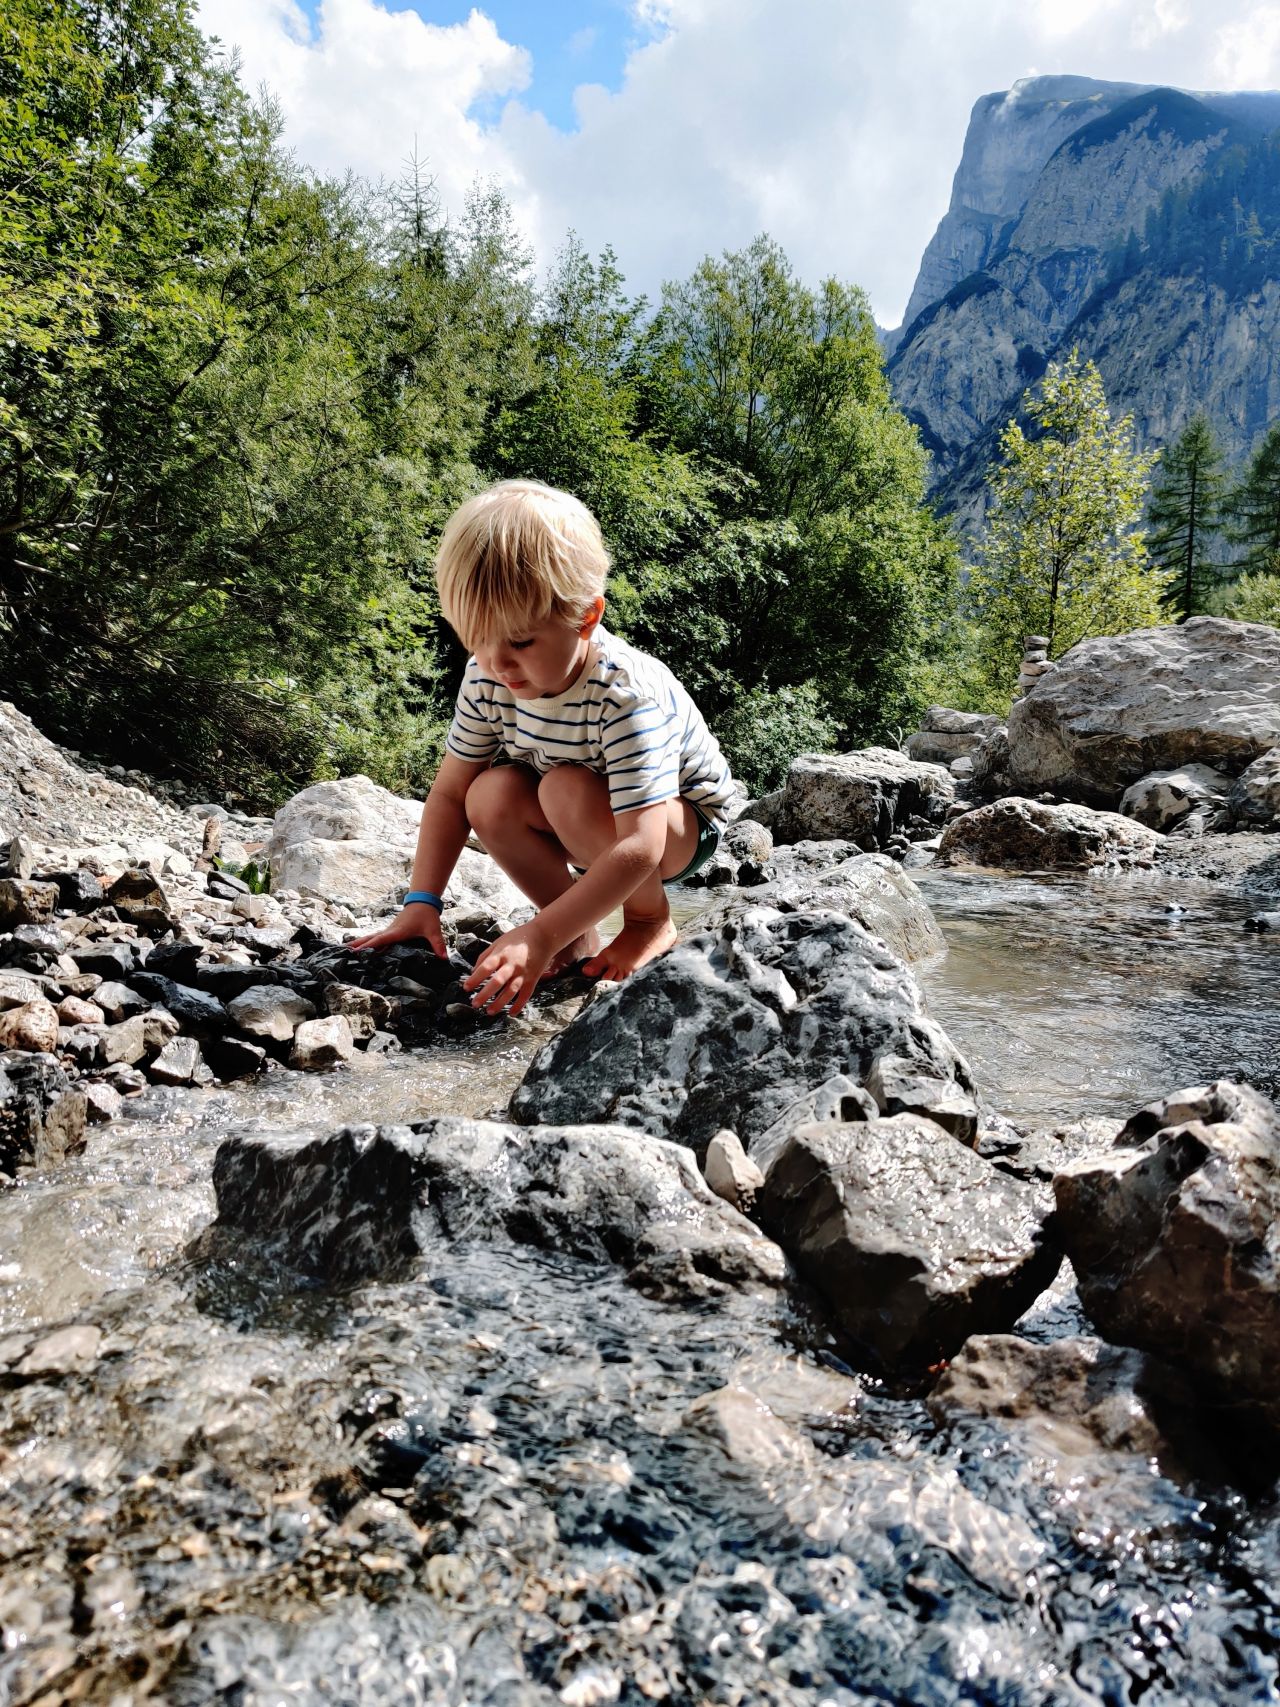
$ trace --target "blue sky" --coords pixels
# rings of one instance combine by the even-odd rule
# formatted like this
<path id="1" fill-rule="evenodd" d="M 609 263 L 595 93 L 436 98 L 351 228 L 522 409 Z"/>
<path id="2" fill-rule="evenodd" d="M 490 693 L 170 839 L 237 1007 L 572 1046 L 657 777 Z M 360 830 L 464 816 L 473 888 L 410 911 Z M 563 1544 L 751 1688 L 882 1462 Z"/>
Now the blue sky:
<path id="1" fill-rule="evenodd" d="M 426 22 L 439 25 L 462 25 L 476 8 L 491 18 L 505 39 L 522 45 L 532 56 L 533 80 L 523 97 L 560 130 L 571 131 L 578 129 L 572 98 L 575 87 L 585 83 L 598 83 L 612 90 L 620 86 L 629 48 L 646 37 L 632 19 L 626 0 L 486 0 L 478 9 L 469 0 L 419 0 L 411 6 L 391 0 L 390 10 L 412 10 Z M 314 21 L 320 0 L 302 0 L 302 8 Z M 484 113 L 484 101 L 477 108 Z"/>
<path id="2" fill-rule="evenodd" d="M 763 231 L 779 242 L 804 281 L 834 276 L 865 288 L 881 325 L 899 323 L 924 249 L 947 205 L 973 102 L 1036 75 L 1070 72 L 1100 79 L 1218 90 L 1280 87 L 1280 0 L 480 0 L 217 0 L 196 0 L 201 27 L 239 49 L 245 82 L 272 90 L 297 158 L 323 173 L 393 180 L 416 149 L 452 218 L 478 181 L 498 183 L 543 267 L 572 228 L 591 251 L 613 246 L 632 290 L 655 297 L 665 280 L 687 277 L 705 255 L 744 247 Z"/>

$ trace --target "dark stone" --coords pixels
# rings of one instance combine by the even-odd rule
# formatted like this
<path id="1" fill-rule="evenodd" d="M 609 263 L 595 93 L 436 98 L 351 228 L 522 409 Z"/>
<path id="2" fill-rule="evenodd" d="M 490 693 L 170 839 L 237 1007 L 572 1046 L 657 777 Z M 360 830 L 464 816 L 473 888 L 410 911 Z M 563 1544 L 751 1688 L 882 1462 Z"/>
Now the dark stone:
<path id="1" fill-rule="evenodd" d="M 231 1023 L 221 1002 L 206 992 L 190 987 L 148 970 L 134 974 L 133 984 L 154 1002 L 159 1002 L 177 1018 L 184 1032 L 200 1037 L 223 1034 Z"/>
<path id="2" fill-rule="evenodd" d="M 229 1082 L 254 1076 L 266 1070 L 268 1063 L 267 1050 L 245 1040 L 229 1035 L 207 1037 L 202 1044 L 202 1054 L 207 1064 L 219 1080 Z"/>
<path id="3" fill-rule="evenodd" d="M 84 1147 L 86 1099 L 74 1088 L 61 1066 L 50 1056 L 11 1051 L 0 1054 L 0 1172 L 11 1175 L 21 1166 L 51 1166 Z"/>
<path id="4" fill-rule="evenodd" d="M 167 895 L 151 872 L 141 867 L 126 870 L 111 886 L 107 893 L 107 899 L 121 919 L 133 925 L 137 929 L 151 935 L 160 935 L 177 927 Z"/>
<path id="5" fill-rule="evenodd" d="M 16 968 L 34 974 L 46 973 L 51 970 L 66 951 L 66 942 L 61 933 L 51 925 L 27 925 L 17 926 L 8 938 L 0 941 L 0 966 Z"/>
<path id="6" fill-rule="evenodd" d="M 77 941 L 75 959 L 81 973 L 95 973 L 107 979 L 127 979 L 141 960 L 136 945 L 128 942 L 101 942 L 97 944 L 86 944 Z"/>
<path id="7" fill-rule="evenodd" d="M 100 879 L 94 872 L 82 867 L 72 872 L 59 872 L 50 874 L 50 880 L 57 885 L 59 893 L 59 907 L 78 913 L 90 912 L 102 905 L 106 896 Z"/>
<path id="8" fill-rule="evenodd" d="M 184 985 L 193 986 L 197 983 L 196 971 L 203 951 L 200 944 L 175 941 L 158 943 L 151 949 L 146 962 L 148 972 L 162 975 Z"/>
<path id="9" fill-rule="evenodd" d="M 615 989 L 596 998 L 536 1055 L 511 1104 L 512 1117 L 525 1124 L 611 1121 L 691 1145 L 701 1158 L 716 1131 L 729 1127 L 762 1168 L 758 1142 L 805 1095 L 840 1074 L 862 1084 L 880 1055 L 897 1055 L 931 1079 L 974 1095 L 970 1069 L 926 1011 L 922 994 L 909 970 L 859 924 L 834 912 L 791 913 L 760 908 L 745 910 L 640 969 Z"/>
<path id="10" fill-rule="evenodd" d="M 94 999 L 109 1023 L 117 1023 L 144 1011 L 150 1003 L 131 986 L 110 978 L 100 983 L 94 993 Z"/>
<path id="11" fill-rule="evenodd" d="M 1006 1332 L 1052 1281 L 1062 1259 L 1046 1240 L 1033 1192 L 997 1170 L 925 1117 L 897 1114 L 887 1119 L 801 1126 L 793 1133 L 770 1168 L 758 1201 L 760 1221 L 827 1302 L 838 1325 L 880 1368 L 917 1371 L 952 1355 L 972 1333 Z"/>
<path id="12" fill-rule="evenodd" d="M 1110 1153 L 1070 1164 L 1054 1179 L 1057 1235 L 1076 1272 L 1082 1304 L 1104 1338 L 1158 1355 L 1194 1376 L 1204 1397 L 1280 1435 L 1280 1113 L 1252 1087 L 1220 1082 L 1179 1092 L 1138 1112 L 1120 1132 Z"/>
<path id="13" fill-rule="evenodd" d="M 781 1254 L 749 1222 L 712 1193 L 682 1148 L 609 1127 L 527 1129 L 446 1116 L 409 1126 L 349 1127 L 323 1138 L 236 1134 L 219 1145 L 213 1172 L 219 1214 L 213 1233 L 277 1238 L 297 1267 L 341 1282 L 397 1273 L 441 1241 L 503 1238 L 596 1263 L 621 1264 L 643 1286 L 659 1271 L 679 1270 L 689 1291 L 712 1293 L 731 1287 L 751 1290 L 781 1284 L 787 1269 Z"/>

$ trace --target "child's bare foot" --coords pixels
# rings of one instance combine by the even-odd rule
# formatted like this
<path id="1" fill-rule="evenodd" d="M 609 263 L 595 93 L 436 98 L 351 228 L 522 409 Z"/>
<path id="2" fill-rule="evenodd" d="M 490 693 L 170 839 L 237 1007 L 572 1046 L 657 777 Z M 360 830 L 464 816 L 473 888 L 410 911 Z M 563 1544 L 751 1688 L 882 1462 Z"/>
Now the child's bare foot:
<path id="1" fill-rule="evenodd" d="M 600 953 L 601 941 L 598 931 L 592 928 L 575 939 L 556 954 L 543 974 L 543 979 L 553 977 L 578 961 L 588 959 Z"/>
<path id="2" fill-rule="evenodd" d="M 677 942 L 677 932 L 670 915 L 660 918 L 627 920 L 621 932 L 601 951 L 583 966 L 585 976 L 616 981 L 624 978 L 639 967 L 670 949 Z"/>

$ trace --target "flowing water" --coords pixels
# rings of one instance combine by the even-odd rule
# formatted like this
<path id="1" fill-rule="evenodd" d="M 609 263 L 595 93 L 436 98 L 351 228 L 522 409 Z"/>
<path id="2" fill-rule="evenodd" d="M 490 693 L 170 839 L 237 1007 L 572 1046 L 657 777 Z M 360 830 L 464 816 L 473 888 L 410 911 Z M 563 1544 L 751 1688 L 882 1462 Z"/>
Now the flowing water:
<path id="1" fill-rule="evenodd" d="M 350 1704 L 853 1703 L 1259 1703 L 1279 1700 L 1280 1520 L 1271 1494 L 1117 1452 L 1064 1457 L 1015 1429 L 979 1421 L 935 1427 L 921 1403 L 849 1374 L 802 1309 L 746 1297 L 659 1303 L 626 1287 L 621 1273 L 519 1247 L 460 1242 L 438 1250 L 408 1280 L 335 1292 L 301 1280 L 247 1247 L 196 1262 L 186 1247 L 214 1213 L 210 1174 L 217 1142 L 233 1127 L 287 1131 L 500 1107 L 540 1038 L 532 1027 L 498 1032 L 475 1046 L 373 1060 L 323 1078 L 281 1073 L 247 1091 L 150 1092 L 73 1162 L 0 1197 L 0 1361 L 17 1372 L 0 1381 L 0 1703 Z M 1227 1073 L 1276 1088 L 1278 941 L 1241 931 L 1249 906 L 1226 895 L 1128 880 L 1058 881 L 919 873 L 952 948 L 921 974 L 933 1005 L 997 1107 L 1028 1126 L 1125 1112 L 1180 1085 Z M 783 1429 L 749 1400 L 707 1401 L 735 1383 L 766 1400 Z"/>

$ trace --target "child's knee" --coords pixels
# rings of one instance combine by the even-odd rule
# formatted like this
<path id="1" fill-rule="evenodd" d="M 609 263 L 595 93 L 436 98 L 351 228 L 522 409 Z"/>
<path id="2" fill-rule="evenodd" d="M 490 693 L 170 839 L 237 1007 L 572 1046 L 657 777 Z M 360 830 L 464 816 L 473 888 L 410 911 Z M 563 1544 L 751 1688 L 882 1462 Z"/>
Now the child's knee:
<path id="1" fill-rule="evenodd" d="M 584 766 L 567 764 L 555 766 L 541 777 L 538 784 L 538 800 L 543 810 L 552 821 L 568 812 L 575 813 L 590 810 L 608 797 L 606 779 Z"/>
<path id="2" fill-rule="evenodd" d="M 527 801 L 533 791 L 531 781 L 524 773 L 524 767 L 511 765 L 494 767 L 481 773 L 469 786 L 465 799 L 466 816 L 473 830 L 483 837 L 485 830 L 509 822 L 513 810 L 521 800 Z"/>

